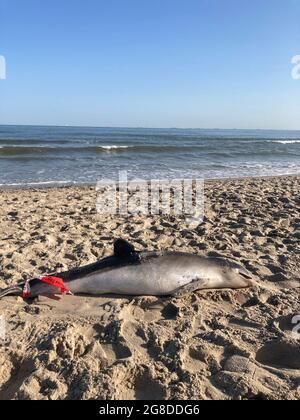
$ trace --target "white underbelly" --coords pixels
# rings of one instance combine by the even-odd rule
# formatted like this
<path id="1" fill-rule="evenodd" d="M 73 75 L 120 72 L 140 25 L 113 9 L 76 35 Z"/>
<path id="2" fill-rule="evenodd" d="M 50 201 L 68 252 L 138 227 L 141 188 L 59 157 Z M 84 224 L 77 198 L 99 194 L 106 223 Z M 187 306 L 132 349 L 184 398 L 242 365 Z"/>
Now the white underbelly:
<path id="1" fill-rule="evenodd" d="M 74 281 L 70 285 L 72 293 L 101 294 L 106 294 L 111 293 L 116 294 L 139 295 L 161 295 L 170 294 L 179 288 L 191 282 L 195 276 L 189 272 L 191 270 L 170 270 L 170 267 L 157 267 L 154 262 L 137 265 L 127 266 L 96 273 Z"/>

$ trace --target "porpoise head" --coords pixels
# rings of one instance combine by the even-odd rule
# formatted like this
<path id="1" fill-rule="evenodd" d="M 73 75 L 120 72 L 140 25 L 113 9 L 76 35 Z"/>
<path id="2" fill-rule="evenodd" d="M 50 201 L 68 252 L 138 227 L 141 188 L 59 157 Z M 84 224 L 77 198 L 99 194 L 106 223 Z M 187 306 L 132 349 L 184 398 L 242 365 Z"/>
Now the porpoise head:
<path id="1" fill-rule="evenodd" d="M 223 281 L 227 283 L 229 287 L 240 288 L 252 287 L 255 283 L 254 277 L 247 269 L 236 262 L 232 260 L 219 258 L 213 258 L 214 262 L 216 263 L 219 268 L 221 272 Z"/>

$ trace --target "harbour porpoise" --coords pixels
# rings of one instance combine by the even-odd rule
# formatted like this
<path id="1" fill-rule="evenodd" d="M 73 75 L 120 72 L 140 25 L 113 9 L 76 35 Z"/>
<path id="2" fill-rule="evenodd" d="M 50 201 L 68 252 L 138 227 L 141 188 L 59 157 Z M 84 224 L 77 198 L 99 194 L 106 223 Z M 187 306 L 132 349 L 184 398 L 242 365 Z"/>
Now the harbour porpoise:
<path id="1" fill-rule="evenodd" d="M 202 289 L 245 288 L 254 285 L 253 277 L 250 272 L 234 261 L 222 258 L 201 256 L 187 253 L 164 251 L 158 252 L 136 251 L 132 245 L 124 240 L 120 239 L 115 242 L 113 256 L 105 258 L 93 264 L 61 273 L 53 274 L 53 278 L 61 279 L 67 290 L 74 294 L 100 295 L 107 294 L 130 295 L 180 296 L 193 291 Z M 40 295 L 55 295 L 61 292 L 55 286 L 43 282 L 39 279 L 33 279 L 0 291 L 0 298 L 7 295 L 15 295 L 24 296 L 24 287 L 30 289 L 26 297 L 36 297 Z"/>

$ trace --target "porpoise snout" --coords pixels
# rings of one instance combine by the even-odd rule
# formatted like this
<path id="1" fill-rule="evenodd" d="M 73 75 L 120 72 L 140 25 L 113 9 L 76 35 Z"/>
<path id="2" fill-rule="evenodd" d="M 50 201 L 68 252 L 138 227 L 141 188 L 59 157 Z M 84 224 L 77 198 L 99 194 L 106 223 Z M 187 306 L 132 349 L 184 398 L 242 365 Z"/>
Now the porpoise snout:
<path id="1" fill-rule="evenodd" d="M 243 267 L 241 267 L 238 269 L 238 273 L 239 275 L 242 279 L 245 282 L 246 286 L 253 286 L 255 283 L 254 276 L 247 270 Z"/>
<path id="2" fill-rule="evenodd" d="M 247 287 L 252 286 L 255 284 L 254 276 L 247 269 L 241 265 L 233 261 L 227 260 L 220 260 L 220 264 L 222 265 L 222 272 L 225 279 L 233 286 L 239 288 Z"/>

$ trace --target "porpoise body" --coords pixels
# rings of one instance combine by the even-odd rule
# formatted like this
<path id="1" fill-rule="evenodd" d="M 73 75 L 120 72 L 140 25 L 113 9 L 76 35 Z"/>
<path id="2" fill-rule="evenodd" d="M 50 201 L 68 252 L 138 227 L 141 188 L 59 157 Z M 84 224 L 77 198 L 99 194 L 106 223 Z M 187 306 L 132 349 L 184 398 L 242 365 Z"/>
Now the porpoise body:
<path id="1" fill-rule="evenodd" d="M 175 252 L 137 252 L 132 245 L 123 240 L 117 240 L 115 244 L 114 255 L 93 264 L 66 272 L 52 275 L 63 279 L 67 288 L 74 294 L 102 295 L 107 294 L 130 295 L 147 295 L 164 296 L 168 295 L 179 296 L 199 289 L 244 288 L 254 285 L 253 277 L 244 267 L 231 260 L 213 257 L 206 257 L 192 254 Z M 58 290 L 53 286 L 43 283 L 38 279 L 34 279 L 30 282 L 30 297 L 35 297 L 39 295 L 46 295 L 57 294 Z M 0 292 L 0 298 L 9 294 L 22 295 L 24 283 L 18 285 Z"/>

